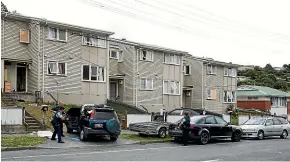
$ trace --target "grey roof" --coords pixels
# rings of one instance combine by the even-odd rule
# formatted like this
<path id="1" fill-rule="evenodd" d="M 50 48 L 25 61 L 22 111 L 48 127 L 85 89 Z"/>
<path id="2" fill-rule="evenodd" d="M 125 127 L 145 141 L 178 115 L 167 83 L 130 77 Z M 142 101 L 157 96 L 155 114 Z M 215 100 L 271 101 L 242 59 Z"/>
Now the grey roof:
<path id="1" fill-rule="evenodd" d="M 41 18 L 32 17 L 28 16 L 21 15 L 10 13 L 5 12 L 1 12 L 1 18 L 8 18 L 16 20 L 29 22 L 35 20 L 33 21 L 38 21 L 43 24 L 48 25 L 54 25 L 67 28 L 68 29 L 73 29 L 79 31 L 85 32 L 96 33 L 104 35 L 112 35 L 115 33 L 113 32 L 107 31 L 90 28 L 80 26 L 64 23 L 48 20 Z"/>

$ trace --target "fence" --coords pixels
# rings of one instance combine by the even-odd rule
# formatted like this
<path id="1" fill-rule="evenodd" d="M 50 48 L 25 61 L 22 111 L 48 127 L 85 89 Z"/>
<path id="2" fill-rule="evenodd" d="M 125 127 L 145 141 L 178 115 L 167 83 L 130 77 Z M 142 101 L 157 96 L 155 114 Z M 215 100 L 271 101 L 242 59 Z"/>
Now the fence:
<path id="1" fill-rule="evenodd" d="M 1 125 L 22 125 L 23 123 L 23 108 L 18 107 L 8 108 L 2 107 L 1 110 Z"/>

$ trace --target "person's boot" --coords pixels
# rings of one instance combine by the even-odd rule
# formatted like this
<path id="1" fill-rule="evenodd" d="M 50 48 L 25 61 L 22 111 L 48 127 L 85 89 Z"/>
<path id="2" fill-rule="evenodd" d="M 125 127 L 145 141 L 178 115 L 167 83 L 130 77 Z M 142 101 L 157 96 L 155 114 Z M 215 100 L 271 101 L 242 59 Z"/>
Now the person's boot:
<path id="1" fill-rule="evenodd" d="M 66 143 L 64 141 L 60 141 L 57 143 Z"/>
<path id="2" fill-rule="evenodd" d="M 60 136 L 65 137 L 65 135 L 63 134 Z"/>

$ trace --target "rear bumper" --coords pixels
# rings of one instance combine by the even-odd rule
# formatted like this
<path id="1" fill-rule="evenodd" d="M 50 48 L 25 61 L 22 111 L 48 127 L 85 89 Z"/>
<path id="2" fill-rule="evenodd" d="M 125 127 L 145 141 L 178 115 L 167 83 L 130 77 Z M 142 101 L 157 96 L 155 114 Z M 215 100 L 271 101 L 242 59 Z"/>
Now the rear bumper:
<path id="1" fill-rule="evenodd" d="M 93 129 L 86 127 L 84 127 L 84 130 L 87 135 L 100 136 L 119 136 L 121 134 L 121 130 L 117 132 L 112 134 L 107 131 L 103 129 Z"/>
<path id="2" fill-rule="evenodd" d="M 174 137 L 182 137 L 183 135 L 182 131 L 180 130 L 169 130 L 168 133 L 169 136 Z"/>

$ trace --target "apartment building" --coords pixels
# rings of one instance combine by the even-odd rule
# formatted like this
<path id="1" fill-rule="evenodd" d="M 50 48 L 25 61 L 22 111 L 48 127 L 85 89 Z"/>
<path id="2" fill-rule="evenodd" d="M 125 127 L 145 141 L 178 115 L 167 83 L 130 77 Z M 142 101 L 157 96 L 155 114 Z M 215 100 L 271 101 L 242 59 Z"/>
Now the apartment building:
<path id="1" fill-rule="evenodd" d="M 184 74 L 183 97 L 183 107 L 201 108 L 218 113 L 226 113 L 230 105 L 236 107 L 236 101 L 237 79 L 237 68 L 240 66 L 235 64 L 217 61 L 212 59 L 195 57 L 189 54 L 186 54 L 184 60 Z"/>
<path id="2" fill-rule="evenodd" d="M 1 84 L 2 92 L 20 92 L 34 96 L 35 92 L 39 91 L 44 101 L 53 101 L 51 97 L 45 93 L 49 92 L 59 100 L 64 103 L 80 104 L 85 103 L 105 103 L 109 93 L 109 77 L 108 73 L 109 57 L 109 47 L 108 38 L 113 32 L 98 30 L 36 18 L 8 13 L 1 12 L 1 39 L 1 62 L 2 82 Z"/>
<path id="3" fill-rule="evenodd" d="M 110 52 L 109 56 L 110 60 L 109 78 L 110 86 L 110 95 L 109 99 L 114 100 L 118 100 L 137 107 L 143 106 L 151 112 L 155 112 L 161 109 L 171 110 L 175 108 L 180 108 L 182 105 L 182 90 L 181 88 L 183 84 L 183 58 L 186 52 L 173 50 L 171 49 L 145 44 L 133 42 L 125 40 L 114 39 L 110 39 Z"/>

